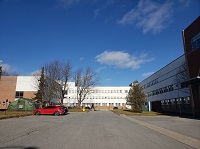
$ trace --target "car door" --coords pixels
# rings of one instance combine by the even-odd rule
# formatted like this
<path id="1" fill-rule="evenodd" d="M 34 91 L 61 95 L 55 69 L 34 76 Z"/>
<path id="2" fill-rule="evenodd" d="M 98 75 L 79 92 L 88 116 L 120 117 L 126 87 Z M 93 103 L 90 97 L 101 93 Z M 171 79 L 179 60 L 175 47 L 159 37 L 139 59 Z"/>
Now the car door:
<path id="1" fill-rule="evenodd" d="M 44 108 L 40 109 L 40 113 L 43 114 L 48 114 L 47 109 L 48 111 L 47 107 L 42 107 Z"/>
<path id="2" fill-rule="evenodd" d="M 49 114 L 54 114 L 56 110 L 56 107 L 54 106 L 49 106 L 49 111 L 48 109 Z"/>
<path id="3" fill-rule="evenodd" d="M 41 114 L 50 114 L 51 107 L 50 106 L 46 106 L 48 107 L 44 107 L 41 111 Z"/>

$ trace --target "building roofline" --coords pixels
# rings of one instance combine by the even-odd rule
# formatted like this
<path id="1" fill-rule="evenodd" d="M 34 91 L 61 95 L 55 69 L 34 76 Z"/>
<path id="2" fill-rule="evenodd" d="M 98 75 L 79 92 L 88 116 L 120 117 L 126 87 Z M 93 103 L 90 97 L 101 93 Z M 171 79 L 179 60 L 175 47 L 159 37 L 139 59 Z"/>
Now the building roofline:
<path id="1" fill-rule="evenodd" d="M 182 55 L 172 61 L 166 65 L 155 72 L 154 73 L 143 80 L 138 83 L 140 83 L 146 80 L 158 72 L 171 64 L 178 59 L 183 56 L 185 56 L 185 54 L 182 54 Z"/>

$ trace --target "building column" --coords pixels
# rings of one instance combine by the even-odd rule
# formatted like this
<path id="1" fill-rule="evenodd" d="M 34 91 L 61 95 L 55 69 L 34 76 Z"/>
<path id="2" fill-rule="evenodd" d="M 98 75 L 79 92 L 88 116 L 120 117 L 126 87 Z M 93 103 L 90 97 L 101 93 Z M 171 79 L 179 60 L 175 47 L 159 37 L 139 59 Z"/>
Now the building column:
<path id="1" fill-rule="evenodd" d="M 149 111 L 152 111 L 152 103 L 149 101 L 148 103 Z"/>

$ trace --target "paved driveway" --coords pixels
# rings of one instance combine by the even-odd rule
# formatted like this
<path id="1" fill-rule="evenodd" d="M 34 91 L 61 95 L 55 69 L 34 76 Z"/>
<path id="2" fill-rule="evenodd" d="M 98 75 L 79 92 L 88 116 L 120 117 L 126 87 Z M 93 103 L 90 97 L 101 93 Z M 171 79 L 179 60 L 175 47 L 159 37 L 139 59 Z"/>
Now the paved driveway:
<path id="1" fill-rule="evenodd" d="M 195 147 L 193 147 L 181 142 L 174 139 L 168 136 L 131 120 L 135 117 L 128 119 L 125 117 L 117 115 L 107 111 L 93 111 L 88 113 L 70 113 L 69 115 L 61 116 L 33 116 L 9 119 L 0 121 L 0 148 L 3 149 L 55 149 L 59 148 L 74 149 L 170 149 L 191 149 Z M 197 125 L 200 125 L 199 121 Z"/>
<path id="2" fill-rule="evenodd" d="M 137 116 L 132 118 L 135 118 L 133 119 L 141 120 L 150 124 L 152 124 L 169 130 L 177 132 L 186 136 L 194 138 L 200 140 L 200 120 L 198 119 L 183 118 L 176 116 L 155 116 L 151 117 L 145 116 Z"/>

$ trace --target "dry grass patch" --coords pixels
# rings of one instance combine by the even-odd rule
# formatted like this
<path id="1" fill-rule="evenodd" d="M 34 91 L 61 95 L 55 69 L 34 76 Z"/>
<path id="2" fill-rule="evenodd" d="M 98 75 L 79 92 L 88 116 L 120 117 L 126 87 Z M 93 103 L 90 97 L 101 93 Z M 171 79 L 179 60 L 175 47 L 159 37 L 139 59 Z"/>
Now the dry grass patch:
<path id="1" fill-rule="evenodd" d="M 144 111 L 141 113 L 135 113 L 130 110 L 125 109 L 127 110 L 121 109 L 113 109 L 112 112 L 118 114 L 123 114 L 129 116 L 152 116 L 163 115 L 161 113 L 155 112 Z"/>
<path id="2" fill-rule="evenodd" d="M 89 109 L 85 109 L 85 111 L 82 110 L 82 108 L 70 108 L 69 107 L 68 112 L 89 112 L 91 110 Z"/>
<path id="3" fill-rule="evenodd" d="M 33 115 L 33 111 L 0 111 L 0 119 L 12 118 L 26 116 Z"/>

